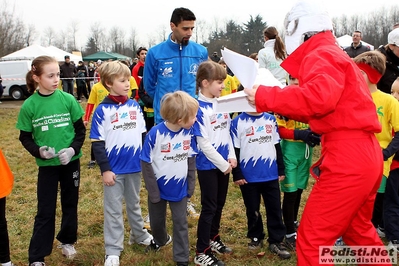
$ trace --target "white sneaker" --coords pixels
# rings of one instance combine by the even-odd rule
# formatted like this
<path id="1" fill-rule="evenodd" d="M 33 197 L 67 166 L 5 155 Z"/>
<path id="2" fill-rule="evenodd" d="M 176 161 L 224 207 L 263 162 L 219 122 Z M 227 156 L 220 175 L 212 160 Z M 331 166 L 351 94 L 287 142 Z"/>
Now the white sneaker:
<path id="1" fill-rule="evenodd" d="M 34 262 L 29 265 L 31 266 L 45 266 L 47 265 L 43 262 Z"/>
<path id="2" fill-rule="evenodd" d="M 138 243 L 141 245 L 143 245 L 147 246 L 151 244 L 151 240 L 153 240 L 153 236 L 151 234 L 149 237 L 144 240 Z"/>
<path id="3" fill-rule="evenodd" d="M 377 230 L 376 228 L 377 234 L 378 234 L 380 238 L 385 238 L 385 234 L 384 229 L 378 226 Z"/>
<path id="4" fill-rule="evenodd" d="M 74 247 L 74 245 L 70 244 L 61 244 L 62 252 L 63 255 L 67 257 L 65 258 L 72 259 L 73 259 L 77 253 Z"/>
<path id="5" fill-rule="evenodd" d="M 105 257 L 105 261 L 104 266 L 118 266 L 120 265 L 119 260 L 119 256 L 113 255 L 108 255 Z"/>
<path id="6" fill-rule="evenodd" d="M 199 219 L 200 214 L 197 213 L 194 207 L 195 205 L 189 201 L 187 203 L 187 216 L 197 219 Z"/>
<path id="7" fill-rule="evenodd" d="M 3 263 L 1 263 L 1 266 L 15 266 L 15 264 L 13 264 L 10 260 L 9 262 Z"/>

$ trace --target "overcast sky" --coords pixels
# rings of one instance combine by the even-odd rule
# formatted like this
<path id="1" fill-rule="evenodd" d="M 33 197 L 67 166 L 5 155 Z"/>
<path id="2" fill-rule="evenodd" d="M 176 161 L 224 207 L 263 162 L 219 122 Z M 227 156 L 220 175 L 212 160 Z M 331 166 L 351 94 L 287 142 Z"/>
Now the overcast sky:
<path id="1" fill-rule="evenodd" d="M 140 44 L 147 46 L 149 36 L 157 36 L 163 28 L 170 32 L 169 22 L 172 11 L 177 7 L 186 7 L 194 12 L 198 20 L 205 20 L 209 25 L 217 21 L 222 25 L 230 19 L 240 23 L 247 22 L 251 16 L 261 15 L 264 21 L 270 26 L 281 27 L 285 16 L 297 0 L 280 0 L 270 1 L 248 0 L 241 1 L 223 0 L 204 1 L 194 0 L 189 1 L 177 0 L 167 1 L 159 0 L 58 0 L 0 0 L 2 4 L 6 3 L 10 7 L 15 7 L 15 14 L 22 18 L 26 25 L 34 24 L 39 33 L 49 26 L 59 30 L 66 30 L 72 21 L 77 21 L 79 30 L 77 40 L 78 45 L 84 47 L 91 24 L 101 21 L 101 25 L 108 30 L 115 26 L 124 28 L 127 36 L 132 28 L 136 30 Z M 345 1 L 346 2 L 328 0 L 329 1 L 319 0 L 324 3 L 332 18 L 344 14 L 348 15 L 369 13 L 384 6 L 387 7 L 395 5 L 394 1 L 381 0 Z"/>

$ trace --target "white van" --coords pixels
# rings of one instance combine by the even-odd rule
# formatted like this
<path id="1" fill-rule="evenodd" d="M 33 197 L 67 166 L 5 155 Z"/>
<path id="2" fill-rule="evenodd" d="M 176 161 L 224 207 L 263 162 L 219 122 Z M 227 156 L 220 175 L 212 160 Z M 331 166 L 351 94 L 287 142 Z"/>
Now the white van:
<path id="1" fill-rule="evenodd" d="M 21 100 L 29 96 L 30 94 L 27 89 L 26 82 L 25 78 L 27 73 L 31 68 L 32 60 L 21 60 L 17 61 L 0 61 L 0 75 L 2 79 L 2 85 L 4 89 L 3 97 L 10 97 L 16 100 Z"/>

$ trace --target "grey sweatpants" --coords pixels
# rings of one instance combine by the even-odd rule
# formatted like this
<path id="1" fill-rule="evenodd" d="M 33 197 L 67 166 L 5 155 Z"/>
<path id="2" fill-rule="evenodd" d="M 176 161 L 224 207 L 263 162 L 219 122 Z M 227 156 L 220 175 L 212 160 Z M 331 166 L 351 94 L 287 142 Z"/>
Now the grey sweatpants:
<path id="1" fill-rule="evenodd" d="M 167 240 L 166 219 L 166 208 L 168 203 L 171 210 L 173 226 L 173 258 L 175 262 L 189 262 L 189 244 L 188 235 L 187 210 L 187 199 L 186 197 L 181 200 L 182 201 L 176 202 L 167 201 L 162 199 L 157 203 L 152 203 L 148 199 L 148 206 L 150 218 L 150 224 L 155 243 L 161 246 L 165 245 Z"/>
<path id="2" fill-rule="evenodd" d="M 120 256 L 120 254 L 123 249 L 124 231 L 123 206 L 123 199 L 125 199 L 128 221 L 131 229 L 130 234 L 130 241 L 138 243 L 146 239 L 151 236 L 146 229 L 143 229 L 143 223 L 144 223 L 141 212 L 139 192 L 141 187 L 141 175 L 139 171 L 138 173 L 126 174 L 116 176 L 115 185 L 111 186 L 104 186 L 104 238 L 106 255 L 115 255 Z"/>

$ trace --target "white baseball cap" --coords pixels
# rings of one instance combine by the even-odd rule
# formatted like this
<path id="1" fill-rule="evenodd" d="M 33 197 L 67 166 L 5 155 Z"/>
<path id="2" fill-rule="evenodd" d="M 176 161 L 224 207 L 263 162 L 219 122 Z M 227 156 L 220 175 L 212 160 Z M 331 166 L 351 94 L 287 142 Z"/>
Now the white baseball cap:
<path id="1" fill-rule="evenodd" d="M 392 44 L 398 46 L 399 46 L 399 28 L 397 28 L 393 30 L 388 34 L 388 44 Z"/>

